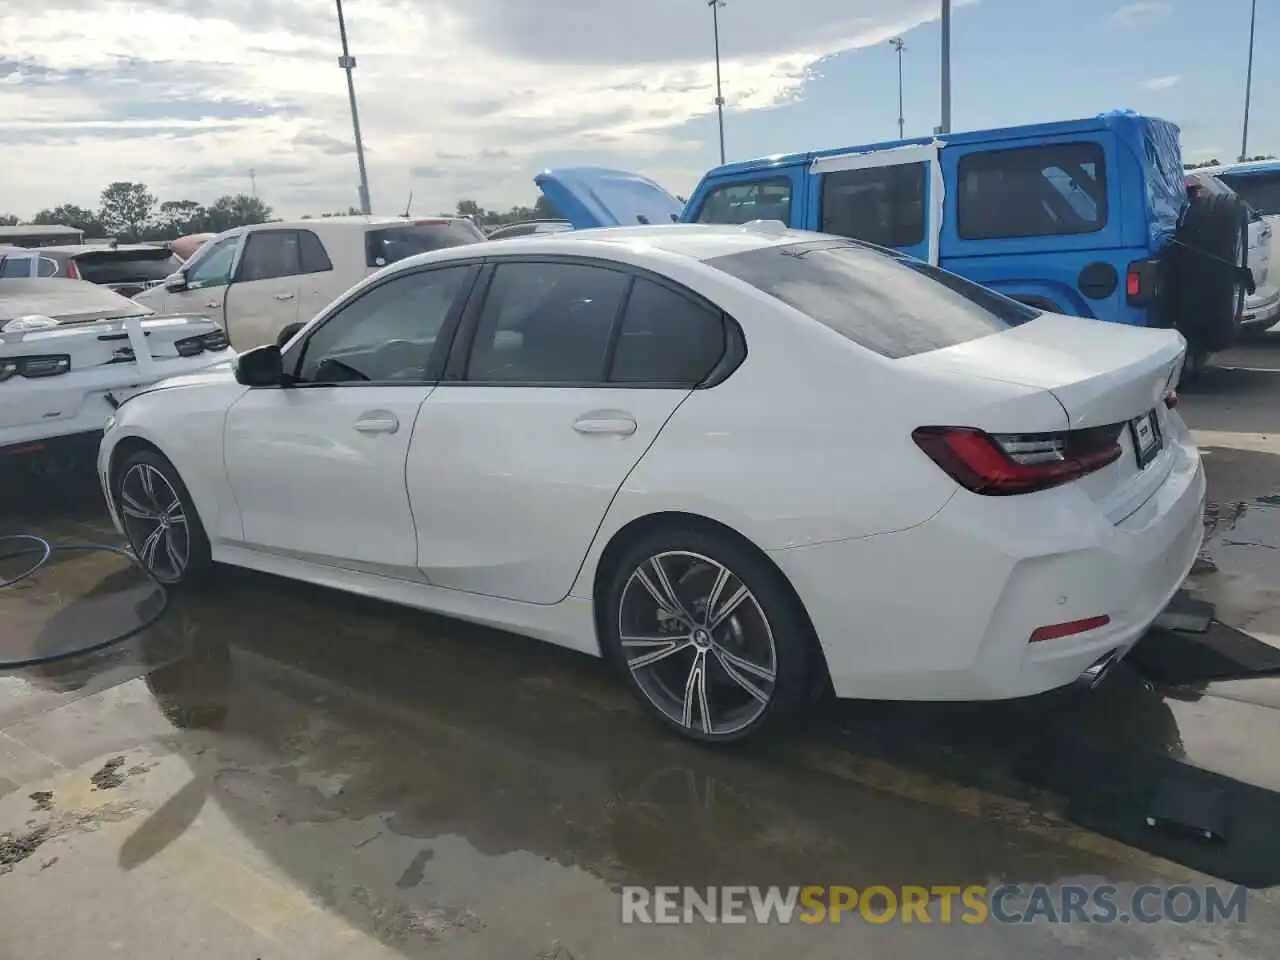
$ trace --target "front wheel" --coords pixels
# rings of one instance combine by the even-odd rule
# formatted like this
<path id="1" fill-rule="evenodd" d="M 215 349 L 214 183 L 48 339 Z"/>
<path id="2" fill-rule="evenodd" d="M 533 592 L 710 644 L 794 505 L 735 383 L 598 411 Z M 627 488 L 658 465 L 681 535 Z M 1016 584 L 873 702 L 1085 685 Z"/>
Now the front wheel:
<path id="1" fill-rule="evenodd" d="M 133 554 L 152 577 L 166 587 L 192 584 L 203 578 L 212 566 L 210 545 L 188 491 L 172 464 L 155 450 L 140 450 L 130 455 L 117 472 L 112 497 Z"/>
<path id="2" fill-rule="evenodd" d="M 779 717 L 795 712 L 807 698 L 812 628 L 776 569 L 754 551 L 730 539 L 697 531 L 671 531 L 653 533 L 634 545 L 620 563 L 610 585 L 604 621 L 604 639 L 637 694 L 657 719 L 686 737 L 703 742 L 729 742 L 749 736 Z"/>

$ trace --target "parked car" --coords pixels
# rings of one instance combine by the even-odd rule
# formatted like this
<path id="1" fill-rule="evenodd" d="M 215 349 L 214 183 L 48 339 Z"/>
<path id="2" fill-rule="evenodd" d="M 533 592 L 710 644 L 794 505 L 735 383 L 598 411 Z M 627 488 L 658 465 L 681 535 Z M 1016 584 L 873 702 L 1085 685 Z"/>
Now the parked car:
<path id="1" fill-rule="evenodd" d="M 82 229 L 60 225 L 34 224 L 20 224 L 18 225 L 0 225 L 0 245 L 9 245 L 27 248 L 37 248 L 50 245 L 77 244 L 85 242 Z"/>
<path id="2" fill-rule="evenodd" d="M 1041 309 L 1134 326 L 1174 327 L 1188 339 L 1191 370 L 1197 370 L 1211 352 L 1230 346 L 1236 336 L 1247 280 L 1244 272 L 1246 212 L 1239 199 L 1214 197 L 1188 202 L 1176 126 L 1166 121 L 1129 114 L 1109 114 L 1093 118 L 807 152 L 723 165 L 706 173 L 686 204 L 644 176 L 594 167 L 548 171 L 534 178 L 552 204 L 578 228 L 666 222 L 735 223 L 770 218 L 796 228 L 862 239 L 917 257 Z"/>
<path id="3" fill-rule="evenodd" d="M 39 252 L 31 249 L 18 247 L 0 247 L 0 280 L 20 278 L 33 278 L 43 276 L 53 276 L 56 271 L 56 264 L 51 260 L 45 259 L 43 263 Z"/>
<path id="4" fill-rule="evenodd" d="M 142 393 L 121 406 L 100 447 L 99 472 L 114 519 L 161 582 L 195 584 L 215 561 L 279 574 L 516 631 L 615 661 L 653 715 L 684 735 L 711 742 L 746 737 L 829 684 L 840 697 L 936 700 L 1010 698 L 1098 678 L 1128 651 L 1182 583 L 1201 545 L 1205 476 L 1189 431 L 1172 406 L 1186 341 L 1176 332 L 1107 325 L 1043 311 L 891 250 L 765 224 L 652 226 L 563 233 L 442 250 L 404 260 L 366 280 L 322 311 L 288 342 L 242 353 L 237 364 Z"/>
<path id="5" fill-rule="evenodd" d="M 305 320 L 369 274 L 417 253 L 482 241 L 485 236 L 466 218 L 411 219 L 387 217 L 345 216 L 251 225 L 227 231 L 210 241 L 162 283 L 136 296 L 137 300 L 157 310 L 198 313 L 219 323 L 239 351 L 273 341 L 287 328 Z"/>
<path id="6" fill-rule="evenodd" d="M 207 241 L 214 239 L 217 235 L 213 233 L 198 233 L 183 236 L 169 242 L 168 247 L 170 251 L 184 263 L 189 260 Z"/>
<path id="7" fill-rule="evenodd" d="M 41 276 L 58 276 L 70 279 L 78 279 L 105 286 L 126 297 L 132 297 L 160 283 L 182 265 L 182 261 L 161 244 L 123 244 L 112 241 L 64 246 L 49 246 L 40 248 L 39 255 L 52 261 L 52 273 L 42 271 Z"/>
<path id="8" fill-rule="evenodd" d="M 560 232 L 573 229 L 573 225 L 568 220 L 552 219 L 527 221 L 503 225 L 490 230 L 487 235 L 488 239 L 493 240 Z"/>
<path id="9" fill-rule="evenodd" d="M 115 407 L 135 391 L 168 376 L 199 370 L 234 357 L 221 330 L 209 320 L 181 316 L 157 317 L 153 311 L 106 288 L 83 280 L 38 279 L 9 279 L 0 285 L 0 474 L 20 467 L 40 471 L 57 467 L 92 466 L 105 423 Z"/>
<path id="10" fill-rule="evenodd" d="M 1270 271 L 1273 226 L 1257 211 L 1249 207 L 1247 266 L 1251 272 L 1254 290 L 1246 295 L 1240 322 L 1240 331 L 1244 336 L 1265 333 L 1280 319 L 1280 279 Z M 1186 179 L 1189 195 L 1193 198 L 1205 194 L 1229 194 L 1234 192 L 1225 182 L 1206 169 L 1188 172 Z"/>

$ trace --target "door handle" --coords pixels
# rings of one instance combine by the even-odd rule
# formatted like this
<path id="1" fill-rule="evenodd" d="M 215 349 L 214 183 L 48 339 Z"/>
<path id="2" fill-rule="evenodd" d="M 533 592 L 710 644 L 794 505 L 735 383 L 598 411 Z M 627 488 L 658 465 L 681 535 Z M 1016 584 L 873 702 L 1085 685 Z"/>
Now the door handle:
<path id="1" fill-rule="evenodd" d="M 597 411 L 583 415 L 573 423 L 573 428 L 579 433 L 589 435 L 614 435 L 629 436 L 637 431 L 637 423 L 631 415 L 621 411 Z"/>
<path id="2" fill-rule="evenodd" d="M 278 301 L 286 301 L 294 299 L 295 295 L 294 293 L 283 293 L 279 294 L 276 294 L 275 297 Z"/>
<path id="3" fill-rule="evenodd" d="M 393 434 L 399 430 L 399 421 L 394 415 L 387 413 L 365 416 L 355 421 L 354 430 L 366 434 Z"/>

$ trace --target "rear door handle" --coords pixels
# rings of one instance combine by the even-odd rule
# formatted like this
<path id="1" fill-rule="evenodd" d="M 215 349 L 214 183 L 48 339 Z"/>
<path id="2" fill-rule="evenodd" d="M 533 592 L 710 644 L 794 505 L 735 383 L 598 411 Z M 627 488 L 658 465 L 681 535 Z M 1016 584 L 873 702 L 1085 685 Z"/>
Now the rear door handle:
<path id="1" fill-rule="evenodd" d="M 275 299 L 279 301 L 286 301 L 294 299 L 295 295 L 294 293 L 281 293 L 275 295 Z"/>
<path id="2" fill-rule="evenodd" d="M 387 412 L 379 412 L 364 415 L 354 423 L 354 429 L 365 434 L 393 434 L 399 430 L 399 420 L 394 415 Z"/>
<path id="3" fill-rule="evenodd" d="M 623 411 L 613 411 L 604 410 L 590 412 L 578 418 L 573 424 L 573 428 L 581 434 L 594 435 L 608 434 L 626 436 L 633 434 L 637 431 L 637 422 L 631 415 Z"/>

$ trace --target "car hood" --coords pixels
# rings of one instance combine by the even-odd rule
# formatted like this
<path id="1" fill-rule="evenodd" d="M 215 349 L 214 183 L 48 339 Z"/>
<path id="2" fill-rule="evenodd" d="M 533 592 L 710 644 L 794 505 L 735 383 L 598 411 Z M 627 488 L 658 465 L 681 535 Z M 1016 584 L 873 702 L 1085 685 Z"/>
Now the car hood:
<path id="1" fill-rule="evenodd" d="M 655 182 L 637 173 L 598 167 L 577 167 L 545 171 L 535 176 L 534 182 L 554 208 L 577 229 L 681 222 L 685 204 Z"/>

